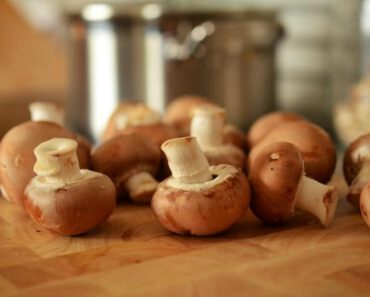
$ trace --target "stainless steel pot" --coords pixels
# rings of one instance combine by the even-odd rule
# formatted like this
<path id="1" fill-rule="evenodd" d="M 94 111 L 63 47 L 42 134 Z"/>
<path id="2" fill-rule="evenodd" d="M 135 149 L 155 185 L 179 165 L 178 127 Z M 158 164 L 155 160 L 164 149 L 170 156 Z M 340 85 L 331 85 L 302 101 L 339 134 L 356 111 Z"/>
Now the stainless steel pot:
<path id="1" fill-rule="evenodd" d="M 283 31 L 272 12 L 242 11 L 213 12 L 197 11 L 181 11 L 167 10 L 155 4 L 149 4 L 145 6 L 126 9 L 119 9 L 100 5 L 100 13 L 97 7 L 86 7 L 80 15 L 69 16 L 69 34 L 71 42 L 72 93 L 69 105 L 69 122 L 73 128 L 97 139 L 113 109 L 120 100 L 132 99 L 146 102 L 156 110 L 163 111 L 168 103 L 176 97 L 185 94 L 196 94 L 208 97 L 226 108 L 229 121 L 245 129 L 260 115 L 273 109 L 275 104 L 274 71 L 275 45 Z"/>

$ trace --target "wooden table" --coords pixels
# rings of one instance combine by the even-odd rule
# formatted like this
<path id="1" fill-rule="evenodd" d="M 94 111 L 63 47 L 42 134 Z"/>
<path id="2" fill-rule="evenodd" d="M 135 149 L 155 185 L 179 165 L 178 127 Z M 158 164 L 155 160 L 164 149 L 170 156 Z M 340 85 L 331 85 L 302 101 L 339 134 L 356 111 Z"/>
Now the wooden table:
<path id="1" fill-rule="evenodd" d="M 22 209 L 1 199 L 0 206 L 0 296 L 105 296 L 277 296 L 370 296 L 370 229 L 366 227 L 361 217 L 345 200 L 341 199 L 335 220 L 327 230 L 308 215 L 298 212 L 291 224 L 279 227 L 269 227 L 262 224 L 249 212 L 244 219 L 227 232 L 217 236 L 200 238 L 189 236 L 179 236 L 168 233 L 157 222 L 148 206 L 121 204 L 110 219 L 95 231 L 81 237 L 61 237 L 44 230 L 33 223 Z"/>

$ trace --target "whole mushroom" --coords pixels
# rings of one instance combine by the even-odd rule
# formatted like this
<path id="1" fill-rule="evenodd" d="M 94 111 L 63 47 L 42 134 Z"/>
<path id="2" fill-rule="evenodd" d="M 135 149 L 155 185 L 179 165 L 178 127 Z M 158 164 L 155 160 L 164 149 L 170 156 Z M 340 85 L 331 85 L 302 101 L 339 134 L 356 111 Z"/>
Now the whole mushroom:
<path id="1" fill-rule="evenodd" d="M 272 224 L 279 224 L 288 221 L 294 214 L 294 209 L 299 208 L 315 216 L 325 227 L 329 225 L 332 220 L 335 213 L 337 202 L 337 193 L 335 187 L 322 184 L 308 177 L 304 176 L 304 165 L 302 155 L 298 148 L 292 144 L 284 142 L 278 142 L 266 146 L 261 150 L 252 165 L 249 175 L 252 191 L 252 195 L 251 208 L 254 214 L 264 222 Z"/>
<path id="2" fill-rule="evenodd" d="M 186 95 L 174 99 L 169 105 L 164 116 L 164 121 L 169 124 L 175 126 L 180 133 L 181 136 L 189 136 L 191 128 L 191 123 L 194 112 L 197 108 L 206 107 L 220 107 L 210 100 L 206 98 L 198 96 L 192 95 Z M 223 129 L 223 133 L 224 135 L 223 140 L 225 144 L 231 144 L 238 147 L 243 150 L 245 149 L 245 138 L 244 134 L 240 129 L 233 125 L 227 122 Z"/>
<path id="3" fill-rule="evenodd" d="M 158 184 L 157 180 L 154 178 L 158 172 L 161 157 L 160 150 L 155 144 L 139 134 L 129 134 L 127 135 L 120 135 L 105 142 L 96 148 L 92 155 L 92 168 L 97 171 L 108 175 L 113 181 L 120 196 L 128 194 L 129 198 L 136 202 L 146 203 L 150 201 L 152 196 L 155 191 Z"/>
<path id="4" fill-rule="evenodd" d="M 280 124 L 269 132 L 258 144 L 253 147 L 249 154 L 248 167 L 250 167 L 253 163 L 255 158 L 264 147 L 275 142 L 288 142 L 294 144 L 302 153 L 305 164 L 305 171 L 306 175 L 322 183 L 326 183 L 330 180 L 335 168 L 336 160 L 336 152 L 335 147 L 328 133 L 326 132 L 320 127 L 312 123 L 305 121 L 293 121 Z"/>
<path id="5" fill-rule="evenodd" d="M 52 138 L 63 138 L 76 139 L 76 137 L 73 133 L 54 123 L 41 121 L 37 122 L 33 121 L 29 121 L 14 127 L 6 133 L 2 140 L 2 143 L 0 149 L 0 178 L 2 185 L 3 194 L 11 201 L 18 204 L 23 204 L 23 194 L 27 184 L 35 174 L 32 169 L 36 160 L 33 151 L 37 145 Z"/>
<path id="6" fill-rule="evenodd" d="M 77 142 L 71 139 L 59 138 L 53 138 L 37 146 L 34 150 L 37 160 L 34 166 L 34 170 L 37 175 L 30 181 L 25 190 L 25 207 L 32 219 L 45 228 L 54 232 L 64 235 L 75 235 L 84 233 L 94 228 L 106 220 L 114 210 L 116 198 L 115 187 L 111 180 L 103 174 L 88 170 L 80 170 L 78 159 L 76 154 Z"/>
<path id="7" fill-rule="evenodd" d="M 241 170 L 233 166 L 227 165 L 209 166 L 208 162 L 194 137 L 185 137 L 169 140 L 162 145 L 163 150 L 168 158 L 172 176 L 160 183 L 152 199 L 152 209 L 158 220 L 166 229 L 179 234 L 210 235 L 224 231 L 240 219 L 247 210 L 250 198 L 250 190 L 248 180 Z"/>
<path id="8" fill-rule="evenodd" d="M 225 122 L 225 112 L 223 109 L 216 107 L 200 107 L 194 111 L 194 115 L 191 124 L 191 136 L 196 137 L 197 141 L 205 155 L 210 165 L 215 165 L 226 164 L 235 166 L 240 168 L 244 168 L 245 158 L 244 151 L 232 145 L 224 144 L 223 137 L 224 137 L 223 130 Z"/>
<path id="9" fill-rule="evenodd" d="M 343 164 L 343 170 L 344 176 L 349 186 L 349 191 L 347 195 L 347 200 L 352 204 L 357 207 L 359 207 L 359 203 L 361 191 L 370 180 L 370 133 L 362 136 L 357 139 L 350 144 L 346 150 L 344 157 Z"/>
<path id="10" fill-rule="evenodd" d="M 282 111 L 278 111 L 276 112 L 272 112 L 265 115 L 257 119 L 250 128 L 247 134 L 247 144 L 249 148 L 251 148 L 264 138 L 272 129 L 279 125 L 283 123 L 301 120 L 304 120 L 304 118 L 296 114 Z"/>

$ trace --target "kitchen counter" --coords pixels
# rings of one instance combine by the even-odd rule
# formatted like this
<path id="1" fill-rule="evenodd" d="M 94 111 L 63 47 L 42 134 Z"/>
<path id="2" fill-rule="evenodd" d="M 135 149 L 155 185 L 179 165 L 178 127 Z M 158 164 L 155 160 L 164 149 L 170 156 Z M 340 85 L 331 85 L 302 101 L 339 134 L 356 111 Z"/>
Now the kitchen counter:
<path id="1" fill-rule="evenodd" d="M 370 230 L 364 223 L 361 216 L 341 196 L 336 217 L 331 226 L 325 229 L 308 215 L 298 212 L 291 224 L 279 227 L 269 227 L 259 222 L 250 212 L 229 231 L 217 236 L 203 238 L 173 235 L 164 230 L 155 219 L 149 207 L 127 203 L 119 205 L 110 219 L 96 230 L 84 236 L 66 237 L 57 236 L 37 226 L 21 208 L 0 199 L 0 296 L 7 296 L 148 296 L 341 296 L 369 296 L 370 282 Z M 340 193 L 345 193 L 345 187 L 340 183 Z"/>

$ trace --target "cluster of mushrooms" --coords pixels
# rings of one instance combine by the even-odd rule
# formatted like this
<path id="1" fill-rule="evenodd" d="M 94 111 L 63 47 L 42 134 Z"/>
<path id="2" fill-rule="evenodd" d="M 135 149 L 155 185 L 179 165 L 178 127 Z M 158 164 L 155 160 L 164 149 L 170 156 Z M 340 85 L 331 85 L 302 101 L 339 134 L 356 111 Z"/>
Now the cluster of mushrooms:
<path id="1" fill-rule="evenodd" d="M 63 110 L 53 103 L 37 102 L 30 105 L 32 120 L 18 125 L 7 132 L 0 143 L 0 184 L 2 195 L 8 200 L 24 207 L 32 219 L 45 228 L 63 235 L 75 235 L 85 233 L 105 221 L 112 213 L 118 200 L 128 198 L 137 203 L 150 203 L 157 219 L 167 229 L 177 234 L 211 235 L 224 231 L 238 221 L 246 212 L 249 206 L 254 214 L 261 220 L 269 224 L 281 224 L 289 221 L 297 208 L 312 214 L 326 227 L 333 219 L 337 203 L 337 192 L 335 187 L 327 184 L 333 173 L 336 162 L 335 147 L 329 135 L 320 127 L 297 115 L 284 112 L 276 112 L 263 116 L 254 123 L 246 135 L 236 127 L 226 122 L 225 110 L 206 99 L 194 96 L 183 96 L 172 101 L 163 116 L 142 103 L 134 102 L 122 102 L 111 116 L 99 144 L 93 148 L 85 138 L 64 128 Z M 370 225 L 370 168 L 370 133 L 360 138 L 349 146 L 344 158 L 344 174 L 350 186 L 347 200 L 360 207 L 366 222 Z"/>

